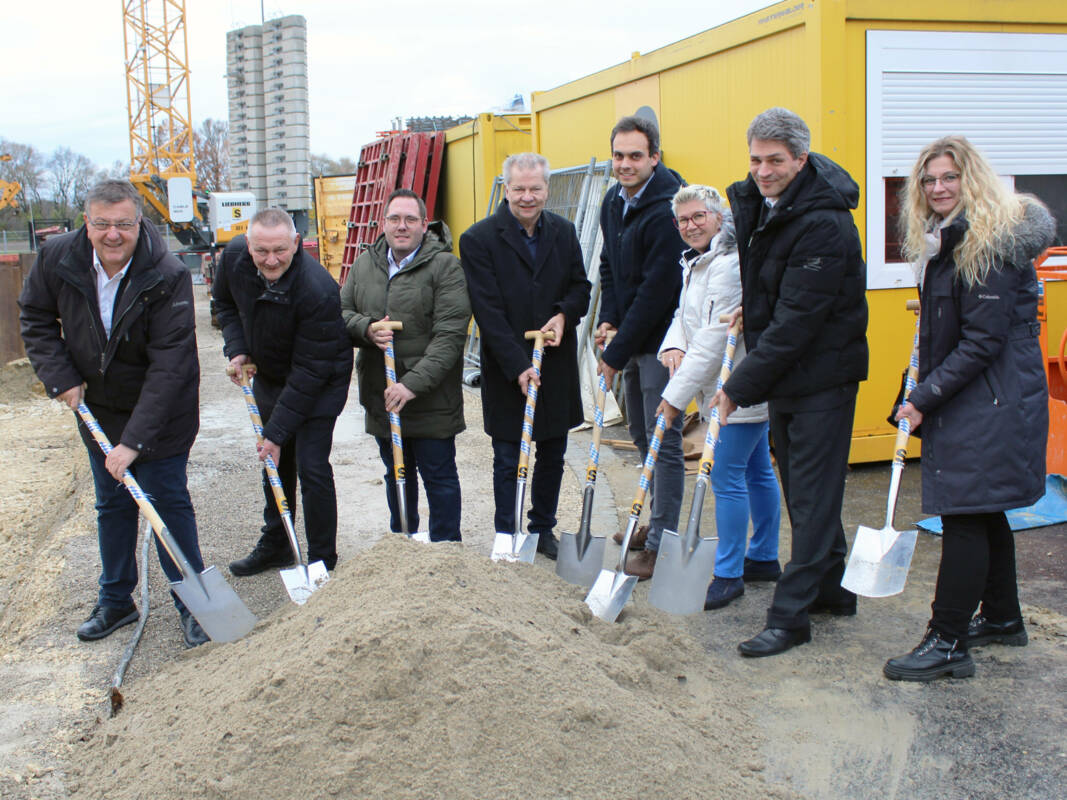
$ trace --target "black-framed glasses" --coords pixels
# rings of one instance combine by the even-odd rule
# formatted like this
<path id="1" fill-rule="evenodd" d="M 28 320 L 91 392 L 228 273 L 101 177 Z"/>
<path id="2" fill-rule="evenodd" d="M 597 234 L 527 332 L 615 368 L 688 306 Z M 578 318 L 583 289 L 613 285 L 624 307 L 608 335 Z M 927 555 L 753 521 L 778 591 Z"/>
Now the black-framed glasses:
<path id="1" fill-rule="evenodd" d="M 418 225 L 422 220 L 421 218 L 411 215 L 404 216 L 396 215 L 390 215 L 385 217 L 385 222 L 392 226 L 396 226 L 403 222 L 410 227 Z"/>
<path id="2" fill-rule="evenodd" d="M 688 217 L 676 217 L 674 220 L 675 227 L 680 230 L 687 228 L 691 223 L 697 226 L 703 226 L 707 219 L 708 213 L 704 211 L 699 211 Z"/>

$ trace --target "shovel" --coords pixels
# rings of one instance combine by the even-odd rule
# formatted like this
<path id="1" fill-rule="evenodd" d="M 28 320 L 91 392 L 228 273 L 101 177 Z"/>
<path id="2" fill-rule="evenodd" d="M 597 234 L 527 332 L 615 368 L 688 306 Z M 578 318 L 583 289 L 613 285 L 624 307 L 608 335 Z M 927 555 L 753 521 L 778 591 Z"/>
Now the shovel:
<path id="1" fill-rule="evenodd" d="M 701 538 L 699 532 L 703 504 L 707 490 L 711 483 L 711 473 L 714 462 L 714 449 L 717 443 L 721 422 L 717 405 L 711 412 L 689 518 L 684 537 L 674 531 L 664 530 L 649 593 L 649 602 L 664 611 L 682 615 L 703 611 L 707 588 L 714 568 L 717 537 Z M 716 390 L 722 388 L 731 373 L 741 322 L 740 317 L 729 329 Z"/>
<path id="2" fill-rule="evenodd" d="M 598 469 L 599 451 L 604 422 L 604 408 L 607 391 L 607 385 L 604 376 L 600 374 L 596 405 L 594 411 L 594 428 L 583 496 L 583 505 L 578 533 L 561 532 L 556 567 L 556 574 L 567 582 L 588 587 L 592 585 L 602 566 L 606 537 L 592 535 L 590 530 L 594 495 Z"/>
<path id="3" fill-rule="evenodd" d="M 280 570 L 280 574 L 286 589 L 292 601 L 302 606 L 314 592 L 330 579 L 323 561 L 319 560 L 309 565 L 303 556 L 293 524 L 279 473 L 272 457 L 268 455 L 264 462 L 268 478 L 297 566 Z M 249 375 L 255 373 L 255 366 L 246 363 L 240 371 L 241 388 L 258 442 L 263 442 L 263 431 L 262 422 L 249 380 Z M 236 374 L 231 366 L 226 372 L 231 375 Z"/>
<path id="4" fill-rule="evenodd" d="M 540 534 L 523 533 L 523 510 L 538 388 L 530 381 L 527 390 L 527 398 L 524 411 L 517 475 L 516 497 L 514 515 L 514 529 L 513 533 L 496 532 L 491 557 L 493 561 L 533 563 Z M 534 341 L 532 364 L 538 380 L 540 380 L 544 341 L 555 337 L 554 332 L 526 331 L 523 338 Z"/>
<path id="5" fill-rule="evenodd" d="M 171 587 L 210 638 L 218 642 L 230 642 L 239 639 L 252 629 L 257 620 L 213 565 L 198 574 L 186 557 L 130 471 L 125 470 L 123 482 L 150 524 L 163 547 L 182 574 L 182 580 L 171 582 Z M 83 403 L 79 403 L 77 412 L 105 455 L 111 452 L 112 446 L 90 409 Z"/>
<path id="6" fill-rule="evenodd" d="M 862 596 L 875 598 L 895 595 L 903 591 L 916 544 L 917 530 L 895 531 L 892 526 L 911 424 L 905 417 L 898 422 L 898 431 L 894 447 L 895 453 L 892 465 L 885 526 L 881 529 L 859 526 L 841 584 L 846 589 Z M 902 403 L 906 401 L 917 382 L 918 368 L 919 320 L 917 316 L 914 343 L 906 378 Z M 911 300 L 907 307 L 914 308 Z"/>
<path id="7" fill-rule="evenodd" d="M 657 457 L 666 428 L 665 417 L 661 414 L 657 416 L 653 437 L 649 443 L 648 451 L 639 480 L 639 484 L 621 546 L 617 570 L 601 570 L 587 596 L 585 602 L 594 615 L 608 622 L 614 622 L 629 599 L 638 581 L 638 577 L 625 574 L 625 564 L 631 538 L 636 530 Z"/>
<path id="8" fill-rule="evenodd" d="M 390 427 L 393 458 L 394 483 L 398 513 L 403 534 L 413 540 L 426 543 L 430 543 L 429 532 L 409 532 L 405 490 L 406 486 L 406 475 L 399 413 L 388 412 Z M 395 357 L 391 338 L 384 352 L 386 382 L 388 388 L 396 384 Z M 403 322 L 382 320 L 371 324 L 370 330 L 388 330 L 399 331 L 403 329 Z"/>

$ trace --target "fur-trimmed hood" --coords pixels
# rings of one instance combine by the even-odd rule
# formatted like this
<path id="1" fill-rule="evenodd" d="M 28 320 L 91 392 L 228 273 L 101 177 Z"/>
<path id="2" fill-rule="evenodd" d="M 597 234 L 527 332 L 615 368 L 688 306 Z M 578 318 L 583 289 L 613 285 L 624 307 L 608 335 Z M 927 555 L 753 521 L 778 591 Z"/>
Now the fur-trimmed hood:
<path id="1" fill-rule="evenodd" d="M 1023 203 L 1024 212 L 1023 217 L 1014 230 L 1012 240 L 1002 253 L 1004 259 L 1018 266 L 1027 265 L 1055 241 L 1056 233 L 1056 221 L 1043 203 L 1033 196 L 1024 195 L 1020 197 Z"/>

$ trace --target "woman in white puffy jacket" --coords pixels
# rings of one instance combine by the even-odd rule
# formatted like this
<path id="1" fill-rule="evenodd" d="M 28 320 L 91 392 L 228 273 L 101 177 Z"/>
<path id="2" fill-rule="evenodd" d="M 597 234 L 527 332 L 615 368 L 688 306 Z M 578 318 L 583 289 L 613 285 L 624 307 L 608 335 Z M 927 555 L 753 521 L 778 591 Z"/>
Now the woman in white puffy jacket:
<path id="1" fill-rule="evenodd" d="M 671 373 L 658 410 L 666 415 L 669 424 L 695 397 L 704 419 L 711 414 L 707 404 L 715 394 L 729 326 L 718 319 L 741 306 L 742 292 L 738 254 L 732 219 L 716 189 L 695 184 L 678 190 L 672 201 L 675 223 L 689 249 L 682 253 L 683 285 L 674 319 L 659 349 L 659 358 Z M 718 540 L 714 578 L 707 591 L 705 609 L 721 608 L 743 594 L 745 581 L 776 580 L 780 574 L 778 547 L 780 516 L 780 488 L 769 457 L 768 414 L 766 403 L 739 409 L 730 416 L 730 424 L 721 428 L 711 476 L 714 494 Z M 734 358 L 735 365 L 744 358 L 744 343 L 739 339 Z M 747 532 L 750 516 L 754 532 L 746 553 Z"/>

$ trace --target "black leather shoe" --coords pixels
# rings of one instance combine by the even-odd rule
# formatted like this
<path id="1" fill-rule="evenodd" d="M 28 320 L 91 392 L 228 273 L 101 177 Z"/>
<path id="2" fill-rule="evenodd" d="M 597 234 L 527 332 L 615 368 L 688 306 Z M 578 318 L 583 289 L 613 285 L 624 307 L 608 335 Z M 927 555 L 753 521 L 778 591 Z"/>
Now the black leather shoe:
<path id="1" fill-rule="evenodd" d="M 741 655 L 748 657 L 762 657 L 776 655 L 786 651 L 795 646 L 806 643 L 811 641 L 810 626 L 793 629 L 767 628 L 755 637 L 739 644 L 738 649 Z"/>
<path id="2" fill-rule="evenodd" d="M 267 550 L 257 544 L 248 557 L 230 562 L 229 568 L 232 575 L 242 577 L 258 574 L 271 569 L 289 567 L 295 563 L 293 554 L 290 549 L 280 550 Z"/>
<path id="3" fill-rule="evenodd" d="M 554 536 L 551 532 L 541 532 L 538 537 L 537 552 L 541 553 L 547 558 L 554 561 L 557 560 L 558 552 L 558 543 Z"/>
<path id="4" fill-rule="evenodd" d="M 705 611 L 721 608 L 743 595 L 745 590 L 743 578 L 725 578 L 715 577 L 707 590 L 704 606 Z"/>
<path id="5" fill-rule="evenodd" d="M 744 560 L 743 575 L 744 582 L 759 582 L 763 581 L 772 582 L 776 582 L 779 578 L 781 574 L 781 568 L 777 560 L 762 561 L 758 560 L 753 560 L 746 557 Z"/>
<path id="6" fill-rule="evenodd" d="M 944 674 L 958 679 L 975 675 L 975 665 L 966 649 L 960 648 L 957 640 L 945 638 L 939 631 L 928 629 L 923 641 L 909 653 L 889 660 L 884 666 L 883 673 L 889 679 L 921 682 L 930 681 Z"/>
<path id="7" fill-rule="evenodd" d="M 970 622 L 968 626 L 968 647 L 974 647 L 992 643 L 999 643 L 1011 646 L 1025 646 L 1028 642 L 1028 636 L 1021 618 L 1005 622 L 998 623 L 989 621 L 981 615 L 977 615 Z"/>
<path id="8" fill-rule="evenodd" d="M 205 633 L 199 623 L 187 609 L 180 612 L 180 623 L 186 647 L 191 648 L 198 646 L 210 641 L 210 637 Z"/>
<path id="9" fill-rule="evenodd" d="M 131 604 L 122 608 L 117 607 L 103 606 L 99 604 L 95 605 L 90 615 L 77 629 L 77 635 L 80 640 L 85 641 L 98 640 L 106 637 L 119 628 L 137 621 L 140 616 L 135 605 Z"/>

